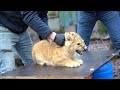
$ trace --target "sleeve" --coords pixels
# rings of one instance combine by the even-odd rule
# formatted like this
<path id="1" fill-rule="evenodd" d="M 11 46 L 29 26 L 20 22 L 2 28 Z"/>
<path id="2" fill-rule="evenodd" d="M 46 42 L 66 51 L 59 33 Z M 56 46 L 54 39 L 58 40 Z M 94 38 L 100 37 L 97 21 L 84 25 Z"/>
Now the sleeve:
<path id="1" fill-rule="evenodd" d="M 39 15 L 41 18 L 43 22 L 45 22 L 48 26 L 48 14 L 47 16 L 48 11 L 39 11 Z M 41 12 L 42 12 L 42 13 L 41 14 Z"/>
<path id="2" fill-rule="evenodd" d="M 39 37 L 41 37 L 41 39 L 47 39 L 47 38 L 52 32 L 48 25 L 46 24 L 48 19 L 47 17 L 47 13 L 43 13 L 41 17 L 39 15 L 37 11 L 20 11 L 21 14 L 24 22 L 29 26 L 37 33 L 38 33 Z"/>

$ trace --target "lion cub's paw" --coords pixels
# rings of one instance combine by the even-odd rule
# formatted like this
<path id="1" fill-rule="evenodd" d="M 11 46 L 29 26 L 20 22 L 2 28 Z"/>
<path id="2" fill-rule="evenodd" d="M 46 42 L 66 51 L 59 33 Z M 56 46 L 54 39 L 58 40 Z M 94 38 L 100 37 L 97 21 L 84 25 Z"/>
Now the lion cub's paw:
<path id="1" fill-rule="evenodd" d="M 69 67 L 73 68 L 71 67 L 76 67 L 80 66 L 80 63 L 77 61 L 70 61 L 72 62 L 67 62 L 65 66 Z"/>
<path id="2" fill-rule="evenodd" d="M 76 59 L 74 60 L 80 63 L 78 64 L 83 64 L 83 61 L 80 59 Z"/>

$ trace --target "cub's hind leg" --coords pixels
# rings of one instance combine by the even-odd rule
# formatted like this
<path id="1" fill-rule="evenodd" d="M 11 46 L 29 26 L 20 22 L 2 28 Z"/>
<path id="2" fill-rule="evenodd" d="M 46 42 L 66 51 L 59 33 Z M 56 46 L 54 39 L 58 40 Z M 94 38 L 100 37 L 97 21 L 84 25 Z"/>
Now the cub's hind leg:
<path id="1" fill-rule="evenodd" d="M 43 65 L 45 64 L 44 60 L 42 60 L 42 57 L 39 57 L 41 56 L 36 54 L 34 57 L 34 62 L 35 60 L 36 64 Z"/>

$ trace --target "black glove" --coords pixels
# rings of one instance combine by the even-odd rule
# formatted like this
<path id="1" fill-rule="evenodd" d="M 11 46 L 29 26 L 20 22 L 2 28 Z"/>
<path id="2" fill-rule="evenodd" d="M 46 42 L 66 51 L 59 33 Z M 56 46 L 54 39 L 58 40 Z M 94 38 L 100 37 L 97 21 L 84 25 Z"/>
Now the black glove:
<path id="1" fill-rule="evenodd" d="M 38 39 L 43 40 L 41 36 L 38 37 L 40 38 Z"/>
<path id="2" fill-rule="evenodd" d="M 56 34 L 54 41 L 56 43 L 61 46 L 64 46 L 65 42 L 65 38 L 64 34 Z"/>

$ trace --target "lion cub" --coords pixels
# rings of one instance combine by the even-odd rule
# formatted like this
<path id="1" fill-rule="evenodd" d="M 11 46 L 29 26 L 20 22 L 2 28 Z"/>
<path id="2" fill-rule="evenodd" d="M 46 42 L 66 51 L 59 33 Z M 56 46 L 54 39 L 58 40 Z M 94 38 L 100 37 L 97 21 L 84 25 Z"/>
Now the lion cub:
<path id="1" fill-rule="evenodd" d="M 44 64 L 54 66 L 59 66 L 74 67 L 81 66 L 79 65 L 83 64 L 83 61 L 81 60 L 76 59 L 74 56 L 76 52 L 77 50 L 77 52 L 81 52 L 87 48 L 82 38 L 75 32 L 67 32 L 63 35 L 65 35 L 65 45 L 61 47 L 61 46 L 58 45 L 54 42 L 50 40 L 44 40 L 40 41 L 35 44 L 34 45 L 32 49 L 32 57 L 33 59 L 37 64 L 44 65 Z"/>

